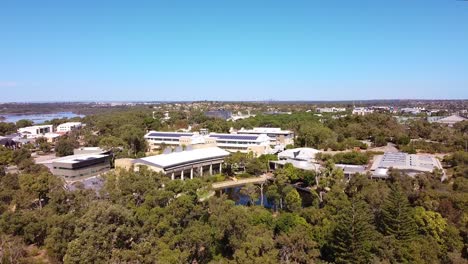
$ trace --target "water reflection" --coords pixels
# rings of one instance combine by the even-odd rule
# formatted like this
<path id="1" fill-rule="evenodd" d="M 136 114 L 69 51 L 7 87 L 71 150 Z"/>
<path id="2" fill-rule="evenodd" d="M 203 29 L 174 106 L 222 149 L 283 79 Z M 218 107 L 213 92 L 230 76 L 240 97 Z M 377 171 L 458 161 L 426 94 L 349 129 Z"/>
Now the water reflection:
<path id="1" fill-rule="evenodd" d="M 236 187 L 232 188 L 227 188 L 220 191 L 216 191 L 216 196 L 221 196 L 221 194 L 227 195 L 228 199 L 233 200 L 236 205 L 247 205 L 247 206 L 251 205 L 250 199 L 248 196 L 241 193 L 241 187 Z M 305 207 L 313 205 L 313 196 L 311 193 L 300 190 L 297 190 L 301 197 L 302 201 L 302 206 Z M 274 204 L 269 201 L 265 195 L 267 188 L 264 188 L 264 194 L 263 203 L 265 208 L 269 208 L 270 209 L 274 207 Z M 258 188 L 257 191 L 258 198 L 255 202 L 255 205 L 261 205 L 260 195 L 260 191 Z"/>

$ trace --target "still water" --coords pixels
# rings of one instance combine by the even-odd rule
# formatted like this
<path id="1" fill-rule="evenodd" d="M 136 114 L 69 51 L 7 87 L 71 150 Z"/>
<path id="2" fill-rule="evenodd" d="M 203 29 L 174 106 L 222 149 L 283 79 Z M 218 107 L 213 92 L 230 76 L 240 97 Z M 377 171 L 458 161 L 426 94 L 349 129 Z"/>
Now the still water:
<path id="1" fill-rule="evenodd" d="M 223 194 L 227 195 L 228 199 L 235 201 L 236 206 L 237 205 L 249 205 L 250 201 L 250 199 L 248 196 L 241 194 L 240 189 L 241 191 L 241 187 L 236 187 L 234 188 L 227 188 L 222 190 L 222 195 Z M 313 202 L 313 198 L 312 194 L 309 193 L 304 191 L 298 190 L 299 195 L 300 194 L 302 201 L 302 206 L 304 207 L 311 206 Z M 264 196 L 263 203 L 265 208 L 273 208 L 274 204 L 269 201 L 268 200 L 265 194 L 267 188 L 265 188 L 264 191 Z M 256 206 L 261 204 L 260 195 L 260 191 L 258 191 L 258 197 L 259 197 L 255 202 Z M 221 193 L 221 192 L 217 191 L 217 192 L 218 197 Z"/>
<path id="2" fill-rule="evenodd" d="M 58 113 L 38 114 L 18 114 L 20 115 L 10 114 L 0 115 L 1 116 L 5 117 L 5 119 L 0 121 L 4 122 L 8 122 L 15 123 L 19 120 L 24 119 L 30 120 L 34 122 L 34 124 L 40 124 L 46 121 L 48 121 L 54 119 L 70 118 L 77 117 L 84 117 L 84 115 L 79 115 L 72 112 L 56 112 Z"/>

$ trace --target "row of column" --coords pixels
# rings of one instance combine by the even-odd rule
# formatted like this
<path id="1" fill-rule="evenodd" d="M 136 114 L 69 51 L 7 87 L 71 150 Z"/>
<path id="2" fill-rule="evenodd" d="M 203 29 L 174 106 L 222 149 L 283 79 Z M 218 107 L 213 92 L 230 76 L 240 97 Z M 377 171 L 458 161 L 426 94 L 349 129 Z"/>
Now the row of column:
<path id="1" fill-rule="evenodd" d="M 209 169 L 209 175 L 212 175 L 213 173 L 213 164 L 210 164 Z M 190 179 L 193 179 L 194 172 L 194 168 L 192 167 L 190 170 Z M 199 169 L 199 175 L 203 175 L 203 166 L 200 166 Z M 181 180 L 184 180 L 184 171 L 186 170 L 182 170 L 181 173 Z M 223 172 L 222 171 L 222 163 L 220 163 L 219 166 L 219 173 Z M 174 180 L 175 178 L 175 174 L 173 171 L 171 175 L 171 180 Z"/>

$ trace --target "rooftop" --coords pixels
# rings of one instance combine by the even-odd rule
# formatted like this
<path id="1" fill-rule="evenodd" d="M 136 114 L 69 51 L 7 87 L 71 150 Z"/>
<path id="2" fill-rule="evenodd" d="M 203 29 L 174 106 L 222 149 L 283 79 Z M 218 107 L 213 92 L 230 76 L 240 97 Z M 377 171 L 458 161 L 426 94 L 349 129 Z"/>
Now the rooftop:
<path id="1" fill-rule="evenodd" d="M 229 152 L 226 151 L 217 147 L 211 147 L 209 148 L 204 148 L 172 153 L 156 155 L 135 160 L 134 163 L 138 163 L 141 162 L 150 165 L 162 168 L 165 168 L 191 162 L 213 159 L 218 158 L 223 158 L 229 155 Z"/>
<path id="2" fill-rule="evenodd" d="M 102 154 L 81 154 L 79 155 L 75 155 L 67 156 L 55 159 L 50 162 L 53 162 L 73 164 L 80 163 L 80 162 L 93 160 L 106 157 L 110 155 Z"/>
<path id="3" fill-rule="evenodd" d="M 291 131 L 287 130 L 282 130 L 281 128 L 273 127 L 255 127 L 252 129 L 246 129 L 242 128 L 237 132 L 240 133 L 249 133 L 256 134 L 269 133 L 288 134 L 292 133 Z"/>
<path id="4" fill-rule="evenodd" d="M 311 148 L 296 148 L 292 149 L 288 149 L 283 151 L 278 154 L 278 158 L 281 159 L 285 159 L 285 158 L 289 159 L 304 160 L 311 160 L 315 159 L 315 155 L 320 152 L 319 150 Z"/>
<path id="5" fill-rule="evenodd" d="M 393 153 L 386 152 L 384 155 L 379 155 L 374 157 L 374 161 L 371 168 L 372 171 L 375 171 L 379 169 L 384 169 L 393 168 L 403 170 L 408 170 L 424 172 L 433 172 L 434 167 L 442 169 L 440 162 L 434 157 L 430 155 L 414 154 L 409 154 L 401 152 Z"/>

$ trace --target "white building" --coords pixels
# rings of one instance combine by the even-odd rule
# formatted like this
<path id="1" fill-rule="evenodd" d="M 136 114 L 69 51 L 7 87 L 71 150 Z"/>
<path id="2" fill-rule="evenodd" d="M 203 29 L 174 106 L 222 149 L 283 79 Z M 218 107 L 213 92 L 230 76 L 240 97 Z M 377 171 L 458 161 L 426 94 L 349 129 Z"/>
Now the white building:
<path id="1" fill-rule="evenodd" d="M 266 134 L 256 135 L 226 134 L 222 133 L 214 133 L 204 134 L 194 133 L 172 132 L 151 131 L 144 136 L 147 141 L 151 151 L 161 149 L 161 146 L 166 146 L 173 147 L 182 146 L 195 148 L 212 147 L 216 146 L 231 152 L 240 152 L 247 153 L 252 152 L 256 155 L 268 154 L 273 152 L 270 146 L 270 139 Z"/>
<path id="2" fill-rule="evenodd" d="M 316 149 L 310 148 L 295 148 L 293 149 L 288 149 L 278 154 L 278 159 L 282 160 L 286 159 L 290 159 L 304 161 L 315 161 L 315 157 L 317 153 L 320 153 L 320 151 Z"/>
<path id="3" fill-rule="evenodd" d="M 61 125 L 57 126 L 56 132 L 62 133 L 66 133 L 71 131 L 74 130 L 79 129 L 83 126 L 81 122 L 66 122 L 68 123 L 59 124 Z"/>
<path id="4" fill-rule="evenodd" d="M 141 166 L 145 166 L 154 171 L 161 172 L 171 177 L 172 180 L 177 179 L 183 180 L 186 178 L 194 179 L 192 178 L 206 174 L 211 175 L 215 173 L 222 173 L 222 164 L 227 156 L 229 156 L 229 152 L 226 151 L 217 147 L 211 147 L 209 148 L 204 148 L 171 153 L 158 155 L 137 159 L 133 161 L 136 170 L 139 170 Z"/>
<path id="5" fill-rule="evenodd" d="M 378 155 L 374 157 L 374 161 L 371 167 L 372 177 L 383 178 L 387 178 L 389 169 L 392 168 L 397 169 L 403 171 L 409 175 L 413 176 L 419 173 L 428 172 L 433 172 L 435 168 L 439 169 L 443 171 L 442 165 L 438 159 L 431 155 L 414 154 L 410 154 L 399 152 L 393 153 L 387 152 L 383 155 Z"/>
<path id="6" fill-rule="evenodd" d="M 275 170 L 283 167 L 287 164 L 290 164 L 296 168 L 304 170 L 313 171 L 317 171 L 320 169 L 320 165 L 315 162 L 315 155 L 321 151 L 311 148 L 296 148 L 294 149 L 289 149 L 279 153 L 278 156 L 279 161 L 270 161 L 269 168 Z"/>
<path id="7" fill-rule="evenodd" d="M 316 108 L 317 112 L 322 113 L 330 113 L 345 112 L 346 110 L 346 108 L 326 107 L 322 108 Z"/>
<path id="8" fill-rule="evenodd" d="M 266 134 L 270 139 L 270 144 L 273 145 L 282 145 L 284 146 L 289 145 L 293 145 L 294 143 L 294 132 L 293 132 L 289 130 L 282 130 L 281 128 L 259 127 L 255 127 L 252 129 L 246 129 L 242 128 L 236 132 L 238 133 L 236 134 L 257 135 Z"/>
<path id="9" fill-rule="evenodd" d="M 467 120 L 467 119 L 458 115 L 450 115 L 452 116 L 442 117 L 428 117 L 428 121 L 431 123 L 437 123 L 444 124 L 450 126 L 452 126 L 457 123 L 460 122 Z"/>
<path id="10" fill-rule="evenodd" d="M 36 138 L 41 137 L 48 133 L 52 133 L 53 131 L 53 125 L 36 125 L 38 126 L 34 126 L 26 127 L 18 129 L 18 131 L 21 135 L 22 136 L 28 138 Z"/>
<path id="11" fill-rule="evenodd" d="M 369 108 L 363 107 L 355 107 L 352 112 L 352 114 L 359 115 L 363 115 L 370 114 L 374 112 L 374 110 Z"/>
<path id="12" fill-rule="evenodd" d="M 406 108 L 402 108 L 399 110 L 403 113 L 407 113 L 416 115 L 422 113 L 420 112 L 425 111 L 425 108 L 417 107 L 408 107 Z"/>
<path id="13" fill-rule="evenodd" d="M 253 152 L 256 157 L 263 154 L 269 154 L 273 152 L 270 146 L 270 138 L 266 134 L 254 135 L 234 134 L 214 133 L 210 133 L 208 137 L 216 140 L 216 145 L 221 148 L 231 152 L 239 152 L 246 153 Z"/>

